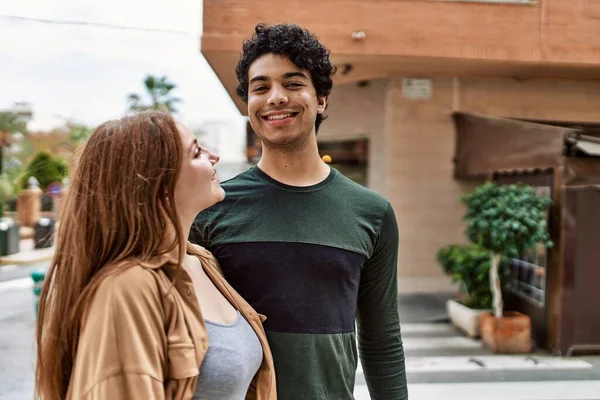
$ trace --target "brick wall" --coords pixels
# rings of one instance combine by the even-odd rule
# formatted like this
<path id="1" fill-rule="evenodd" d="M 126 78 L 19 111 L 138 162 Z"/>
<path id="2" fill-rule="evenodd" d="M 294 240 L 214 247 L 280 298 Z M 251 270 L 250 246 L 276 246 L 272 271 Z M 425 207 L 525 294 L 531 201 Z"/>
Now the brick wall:
<path id="1" fill-rule="evenodd" d="M 600 122 L 600 81 L 553 80 L 535 79 L 525 80 L 493 78 L 461 78 L 459 82 L 460 94 L 458 100 L 459 106 L 462 110 L 498 116 L 530 119 L 559 120 L 577 122 Z"/>
<path id="2" fill-rule="evenodd" d="M 252 1 L 246 0 L 204 0 L 203 51 L 239 51 L 241 41 L 249 35 L 257 22 L 276 23 L 290 21 L 306 26 L 317 34 L 336 55 L 390 55 L 459 58 L 477 60 L 506 60 L 518 62 L 535 62 L 600 64 L 600 2 L 596 0 L 544 0 L 532 5 L 520 4 L 490 4 L 428 0 L 383 0 L 375 1 L 353 0 L 287 0 L 284 8 L 275 0 Z M 351 31 L 362 30 L 367 34 L 366 40 L 359 42 L 351 40 Z"/>
<path id="3" fill-rule="evenodd" d="M 434 258 L 436 250 L 447 244 L 464 242 L 462 217 L 464 210 L 459 201 L 460 196 L 474 188 L 474 183 L 457 182 L 453 179 L 454 129 L 451 118 L 451 111 L 459 110 L 498 116 L 537 119 L 589 122 L 600 122 L 600 82 L 586 82 L 563 80 L 535 80 L 521 81 L 512 79 L 467 77 L 463 78 L 433 78 L 433 96 L 427 100 L 408 100 L 402 96 L 402 76 L 388 80 L 377 80 L 364 89 L 352 85 L 336 86 L 330 99 L 329 118 L 323 125 L 320 139 L 358 137 L 366 134 L 373 142 L 369 175 L 372 180 L 371 187 L 387 197 L 395 208 L 400 229 L 399 282 L 401 291 L 431 291 L 451 289 L 449 279 L 443 275 Z"/>
<path id="4" fill-rule="evenodd" d="M 368 183 L 369 187 L 382 195 L 386 195 L 387 171 L 387 164 L 388 156 L 386 148 L 385 123 L 385 110 L 386 104 L 385 100 L 388 80 L 374 80 L 365 87 L 359 87 L 355 84 L 335 85 L 329 100 L 329 105 L 327 111 L 328 119 L 321 124 L 318 140 L 353 139 L 365 137 L 369 138 L 369 158 L 370 162 L 368 174 Z"/>
<path id="5" fill-rule="evenodd" d="M 402 79 L 395 79 L 390 83 L 388 98 L 390 116 L 388 128 L 389 146 L 389 197 L 396 211 L 400 229 L 399 282 L 401 287 L 419 287 L 424 291 L 449 288 L 449 281 L 442 273 L 434 257 L 439 248 L 448 244 L 464 242 L 462 235 L 463 225 L 461 218 L 465 211 L 457 199 L 471 187 L 455 181 L 453 175 L 454 130 L 450 116 L 454 103 L 453 78 L 438 78 L 433 80 L 433 96 L 428 100 L 413 101 L 402 96 Z"/>

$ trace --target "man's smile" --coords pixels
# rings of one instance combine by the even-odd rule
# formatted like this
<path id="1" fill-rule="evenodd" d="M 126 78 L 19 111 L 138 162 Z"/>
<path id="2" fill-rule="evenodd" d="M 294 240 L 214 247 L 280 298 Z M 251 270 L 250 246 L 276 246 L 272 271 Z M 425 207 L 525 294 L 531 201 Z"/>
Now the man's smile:
<path id="1" fill-rule="evenodd" d="M 274 126 L 279 126 L 284 125 L 292 121 L 298 113 L 297 112 L 283 111 L 276 112 L 271 112 L 264 114 L 261 118 L 271 125 Z"/>

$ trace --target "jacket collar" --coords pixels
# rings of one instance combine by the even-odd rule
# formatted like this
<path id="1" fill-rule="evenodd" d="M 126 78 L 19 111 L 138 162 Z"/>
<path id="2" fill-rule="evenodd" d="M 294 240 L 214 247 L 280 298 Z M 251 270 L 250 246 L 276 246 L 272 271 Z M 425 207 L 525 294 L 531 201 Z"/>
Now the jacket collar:
<path id="1" fill-rule="evenodd" d="M 150 269 L 157 269 L 161 268 L 167 264 L 177 265 L 178 259 L 171 253 L 165 253 L 163 254 L 157 255 L 145 261 L 142 261 L 139 263 L 142 267 Z M 200 247 L 189 242 L 186 242 L 186 253 L 191 255 L 200 256 L 205 255 L 202 253 L 206 253 L 206 250 Z"/>
<path id="2" fill-rule="evenodd" d="M 261 385 L 256 385 L 256 390 L 255 397 L 250 398 L 263 399 L 276 399 L 276 388 L 272 355 L 269 347 L 264 329 L 261 323 L 266 318 L 263 316 L 259 316 L 256 312 L 225 280 L 217 262 L 211 254 L 204 248 L 188 242 L 186 244 L 186 253 L 198 257 L 204 270 L 216 287 L 223 295 L 244 317 L 255 331 L 262 346 L 266 362 L 261 367 L 258 375 Z M 156 270 L 162 268 L 176 267 L 178 261 L 174 256 L 167 254 L 161 254 L 150 259 L 144 262 L 140 262 L 141 266 L 147 268 Z"/>

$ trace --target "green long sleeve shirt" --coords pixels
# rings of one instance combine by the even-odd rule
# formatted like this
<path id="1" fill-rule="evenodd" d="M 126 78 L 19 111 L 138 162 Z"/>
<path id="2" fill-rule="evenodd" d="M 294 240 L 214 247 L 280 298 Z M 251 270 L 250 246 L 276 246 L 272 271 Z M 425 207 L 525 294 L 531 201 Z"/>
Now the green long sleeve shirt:
<path id="1" fill-rule="evenodd" d="M 284 400 L 352 400 L 359 354 L 371 398 L 375 400 L 408 400 L 403 346 L 400 331 L 397 301 L 397 276 L 398 230 L 394 212 L 389 202 L 377 194 L 351 181 L 334 169 L 324 181 L 310 187 L 293 187 L 274 180 L 256 166 L 221 185 L 226 191 L 226 200 L 199 214 L 190 239 L 210 250 L 216 256 L 227 280 L 258 312 L 268 317 L 264 324 L 275 362 L 278 398 Z"/>

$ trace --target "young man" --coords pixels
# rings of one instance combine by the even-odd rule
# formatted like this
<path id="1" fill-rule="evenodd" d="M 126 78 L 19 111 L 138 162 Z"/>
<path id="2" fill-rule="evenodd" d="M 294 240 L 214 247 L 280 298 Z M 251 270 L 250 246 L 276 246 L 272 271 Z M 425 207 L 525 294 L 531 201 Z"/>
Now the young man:
<path id="1" fill-rule="evenodd" d="M 397 302 L 397 271 L 398 229 L 393 209 L 388 201 L 348 179 L 322 161 L 318 152 L 316 134 L 323 119 L 335 69 L 330 63 L 328 50 L 309 32 L 294 25 L 256 25 L 255 34 L 245 42 L 236 70 L 239 82 L 238 93 L 247 104 L 250 123 L 261 141 L 263 152 L 258 165 L 224 183 L 227 199 L 199 215 L 196 221 L 199 232 L 190 239 L 209 249 L 217 258 L 228 281 L 258 312 L 268 317 L 264 324 L 275 362 L 278 398 L 285 400 L 352 400 L 357 366 L 356 336 L 364 373 L 372 400 L 407 400 L 404 354 L 400 332 Z"/>

